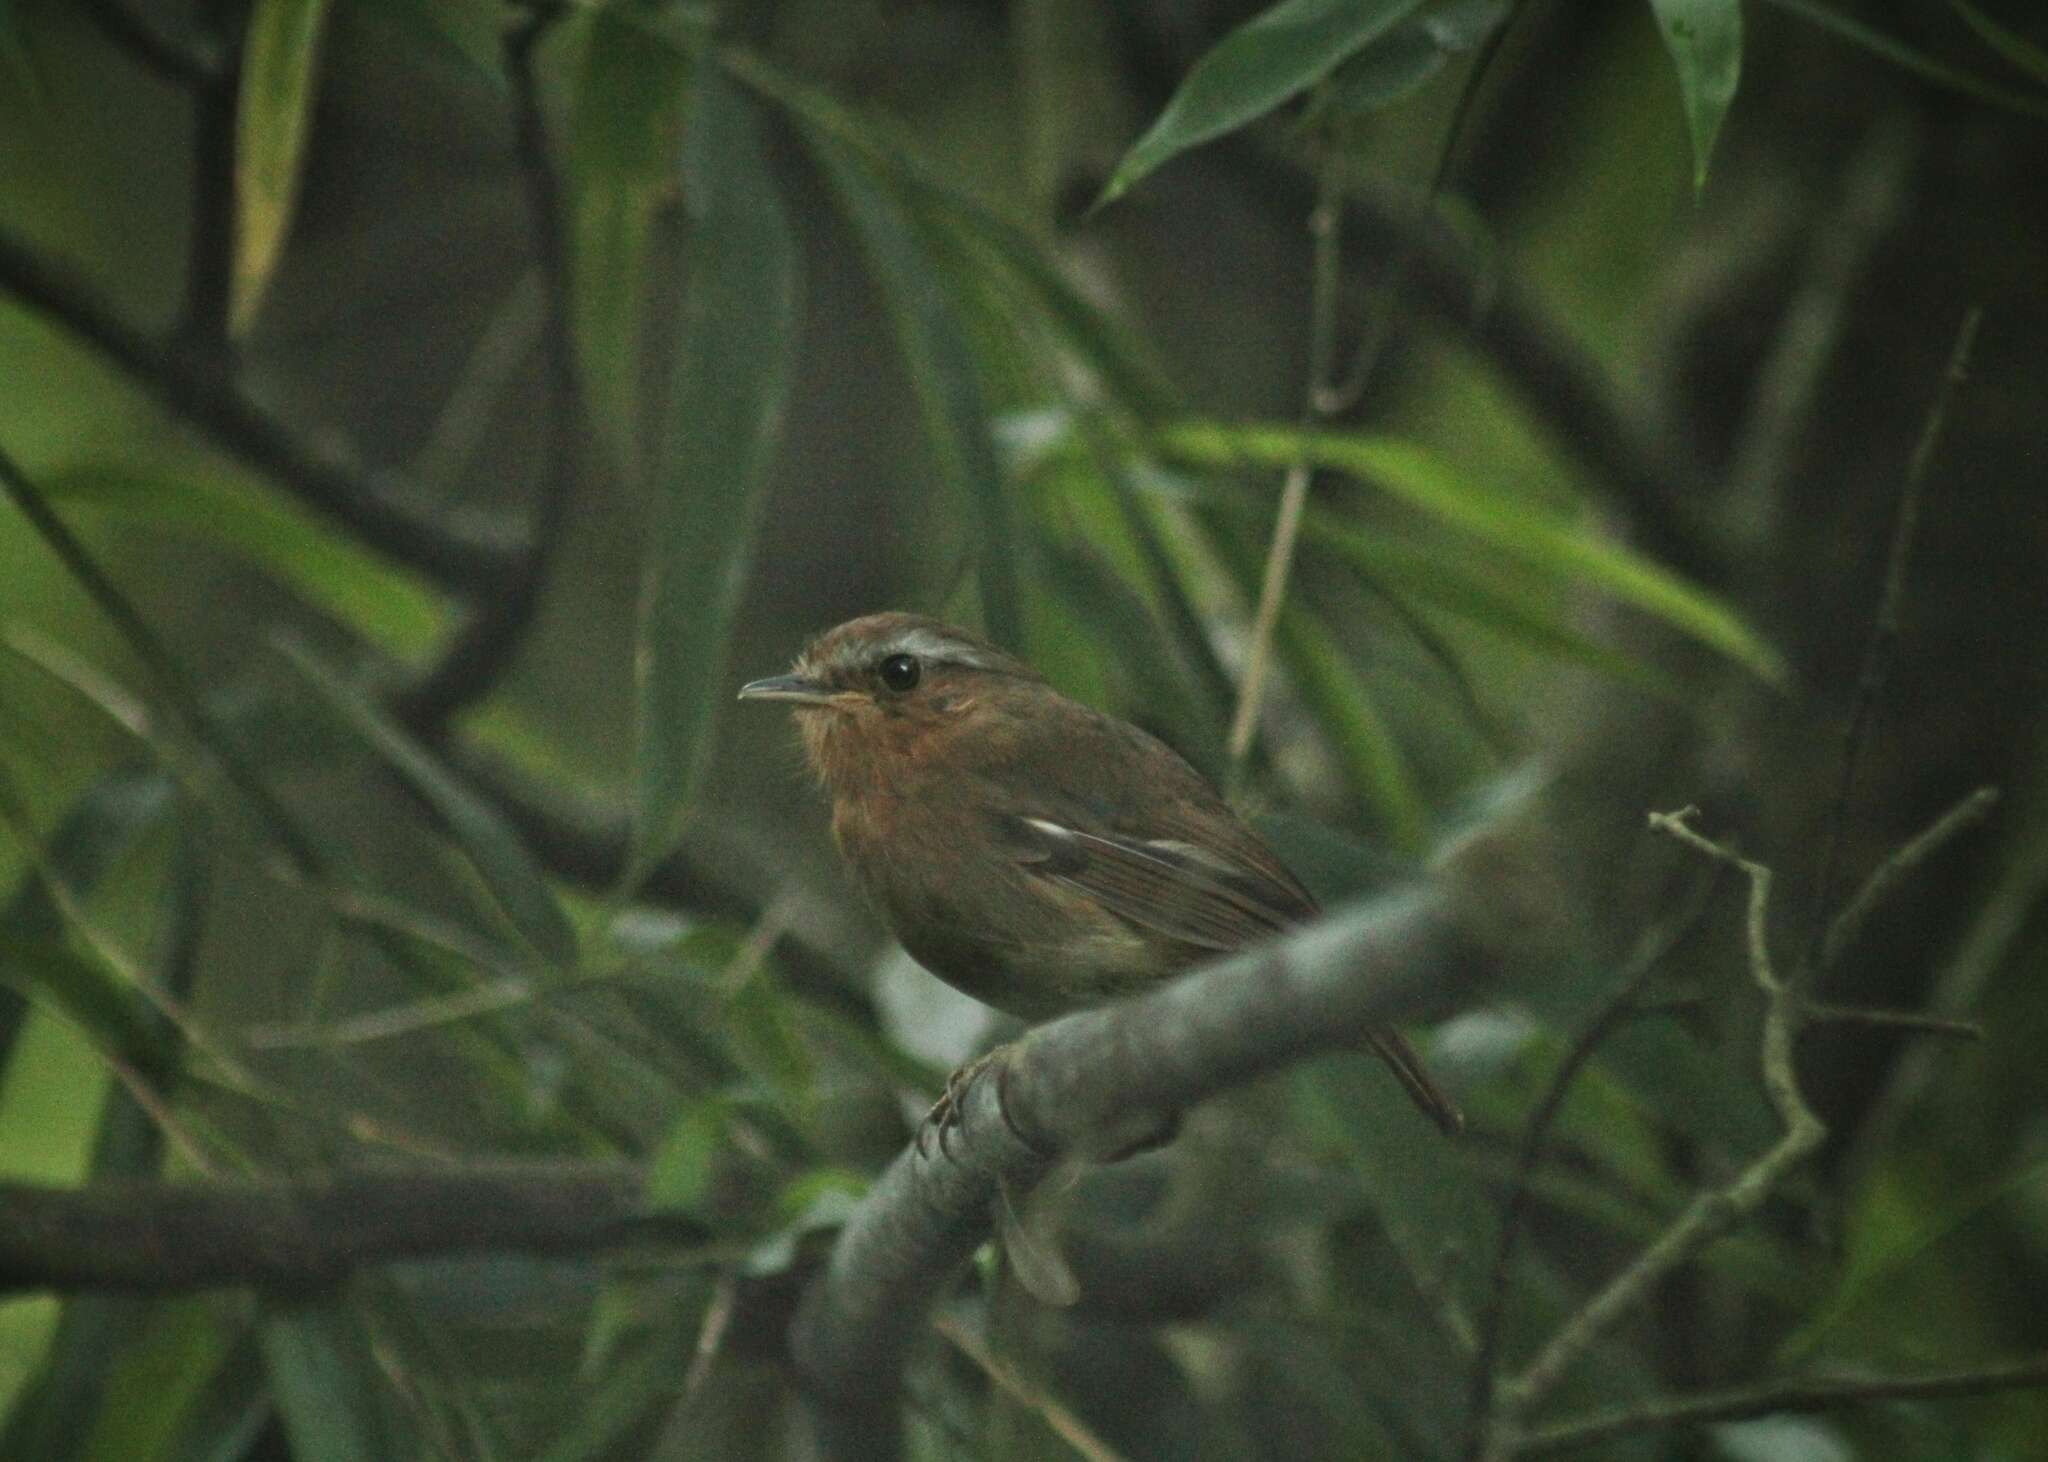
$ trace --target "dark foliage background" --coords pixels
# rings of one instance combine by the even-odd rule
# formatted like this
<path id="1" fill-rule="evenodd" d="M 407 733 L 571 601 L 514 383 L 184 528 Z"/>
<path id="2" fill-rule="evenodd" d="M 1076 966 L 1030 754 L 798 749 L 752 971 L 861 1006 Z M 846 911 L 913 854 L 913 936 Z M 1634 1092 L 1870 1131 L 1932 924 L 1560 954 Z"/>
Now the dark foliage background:
<path id="1" fill-rule="evenodd" d="M 502 6 L 489 0 L 0 1 L 0 872 L 0 1456 L 31 1458 L 803 1456 L 820 1444 L 782 1338 L 796 1295 L 950 1068 L 992 1034 L 982 1012 L 908 966 L 850 894 L 783 721 L 730 695 L 848 615 L 898 605 L 971 622 L 1030 656 L 1066 691 L 1141 721 L 1219 777 L 1329 900 L 1407 880 L 1473 827 L 1530 823 L 1570 957 L 1446 1016 L 1425 1042 L 1474 1129 L 1447 1146 L 1360 1057 L 1309 1059 L 1191 1113 L 1179 1141 L 1027 1205 L 943 1299 L 902 1380 L 912 1456 L 1469 1456 L 2032 1458 L 2048 1443 L 2048 1195 L 2038 982 L 2048 870 L 2048 527 L 2040 420 L 2048 389 L 2048 30 L 2020 0 L 1656 0 L 1650 5 L 834 0 Z M 1820 1014 L 1796 1044 L 1798 1085 L 1827 1134 L 1727 1236 L 1686 1255 L 1521 1410 L 1514 1384 L 1596 1294 L 1777 1137 L 1743 940 L 1743 881 L 1644 821 L 1691 803 L 1698 830 L 1773 870 L 1769 944 L 1806 1001 L 1967 1021 L 1978 1036 Z M 1259 613 L 1277 506 L 1306 502 L 1285 594 Z M 1905 874 L 1838 950 L 1824 933 L 1874 869 Z M 1046 1265 L 1078 1279 L 1078 1304 L 1043 1304 Z M 1886 862 L 1959 803 L 1954 836 Z M 1683 1424 L 1673 1397 L 1729 1403 Z"/>

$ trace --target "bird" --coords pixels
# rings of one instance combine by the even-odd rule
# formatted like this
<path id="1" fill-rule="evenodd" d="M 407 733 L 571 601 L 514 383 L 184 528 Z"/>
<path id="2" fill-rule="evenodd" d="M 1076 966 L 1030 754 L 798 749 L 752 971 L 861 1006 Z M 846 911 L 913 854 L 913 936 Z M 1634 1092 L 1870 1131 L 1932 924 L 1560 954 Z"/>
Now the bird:
<path id="1" fill-rule="evenodd" d="M 792 708 L 808 763 L 831 802 L 831 830 L 845 864 L 905 951 L 928 972 L 979 1001 L 1031 1023 L 1150 990 L 1181 972 L 1317 917 L 1317 902 L 1265 841 L 1198 770 L 1165 743 L 1133 724 L 1063 695 L 1030 665 L 980 636 L 924 615 L 891 610 L 855 618 L 825 632 L 800 653 L 789 673 L 749 682 L 739 690 L 741 700 L 785 702 Z M 1448 1134 L 1462 1130 L 1463 1117 L 1404 1038 L 1389 1028 L 1364 1034 L 1419 1109 Z M 932 1113 L 942 1144 L 958 1114 L 962 1083 L 982 1070 L 986 1057 L 957 1071 Z"/>

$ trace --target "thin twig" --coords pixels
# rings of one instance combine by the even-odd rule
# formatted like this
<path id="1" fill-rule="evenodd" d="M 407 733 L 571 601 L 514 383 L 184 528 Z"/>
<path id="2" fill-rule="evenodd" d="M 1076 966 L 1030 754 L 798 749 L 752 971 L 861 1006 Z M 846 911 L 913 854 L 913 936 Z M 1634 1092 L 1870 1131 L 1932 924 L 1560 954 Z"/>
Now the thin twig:
<path id="1" fill-rule="evenodd" d="M 1327 418 L 1350 412 L 1370 384 L 1390 332 L 1396 309 L 1418 252 L 1421 229 L 1411 231 L 1397 246 L 1387 268 L 1385 280 L 1374 293 L 1373 302 L 1352 361 L 1341 380 L 1322 389 L 1315 400 L 1316 409 Z M 1447 187 L 1482 90 L 1521 7 L 1515 6 L 1485 38 L 1464 80 L 1438 152 L 1431 180 L 1419 205 L 1419 221 L 1430 219 Z"/>
<path id="2" fill-rule="evenodd" d="M 1932 1035 L 1951 1036 L 1974 1040 L 1982 1039 L 1985 1033 L 1981 1024 L 1972 1021 L 1929 1015 L 1917 1012 L 1830 1004 L 1808 1001 L 1805 1008 L 1805 1018 L 1811 1023 L 1842 1023 L 1902 1029 Z"/>
<path id="3" fill-rule="evenodd" d="M 174 40 L 153 28 L 130 10 L 124 0 L 87 0 L 85 8 L 107 37 L 131 57 L 166 79 L 193 91 L 212 81 L 222 70 L 222 58 L 211 49 L 195 42 Z"/>
<path id="4" fill-rule="evenodd" d="M 1484 1448 L 1484 1421 L 1492 1409 L 1500 1339 L 1505 1319 L 1513 1263 L 1533 1196 L 1532 1179 L 1553 1124 L 1579 1074 L 1614 1030 L 1635 1010 L 1644 988 L 1673 952 L 1699 928 L 1719 880 L 1710 877 L 1701 882 L 1688 910 L 1680 917 L 1646 933 L 1603 1002 L 1581 1026 L 1529 1116 L 1517 1153 L 1503 1210 L 1473 1359 L 1470 1414 L 1475 1426 L 1468 1455 L 1478 1456 Z"/>
<path id="5" fill-rule="evenodd" d="M 958 1349 L 1001 1390 L 1038 1415 L 1052 1431 L 1088 1462 L 1122 1462 L 1122 1455 L 1100 1437 L 1068 1407 L 1029 1382 L 999 1357 L 974 1333 L 949 1315 L 938 1315 L 933 1322 L 934 1329 Z"/>
<path id="6" fill-rule="evenodd" d="M 1314 470 L 1306 460 L 1295 463 L 1286 474 L 1266 559 L 1239 697 L 1226 744 L 1231 783 L 1239 781 L 1257 729 L 1273 649 L 1274 633 L 1284 601 Z M 1339 158 L 1335 146 L 1326 146 L 1316 200 L 1308 222 L 1314 246 L 1310 312 L 1308 381 L 1300 420 L 1305 428 L 1319 413 L 1315 402 L 1326 387 L 1334 361 L 1336 317 L 1342 266 Z"/>
<path id="7" fill-rule="evenodd" d="M 729 1270 L 720 1274 L 704 1314 L 677 1405 L 678 1409 L 688 1407 L 709 1377 L 714 1362 L 722 1348 L 735 1311 L 739 1290 L 737 1275 Z"/>
<path id="8" fill-rule="evenodd" d="M 164 700 L 196 741 L 207 750 L 224 776 L 246 797 L 269 831 L 303 875 L 325 877 L 329 860 L 302 830 L 243 753 L 226 725 L 217 717 L 179 663 L 120 590 L 49 507 L 42 494 L 6 452 L 0 450 L 0 487 L 157 681 Z"/>
<path id="9" fill-rule="evenodd" d="M 525 188 L 545 306 L 541 343 L 547 402 L 545 463 L 522 553 L 486 599 L 479 603 L 432 666 L 399 697 L 393 713 L 416 734 L 430 733 L 467 706 L 485 697 L 500 681 L 529 630 L 558 547 L 577 476 L 587 417 L 572 335 L 572 297 L 560 182 L 551 158 L 534 66 L 535 52 L 564 11 L 560 6 L 535 6 L 504 36 L 503 53 L 509 78 L 516 151 Z"/>
<path id="10" fill-rule="evenodd" d="M 1891 648 L 1897 639 L 1906 575 L 1916 537 L 1925 483 L 1955 389 L 1966 379 L 1968 362 L 1982 317 L 1982 308 L 1973 306 L 1965 313 L 1940 382 L 1909 460 L 1897 507 L 1878 607 L 1865 649 L 1843 745 L 1838 781 L 1826 821 L 1804 975 L 1818 975 L 1853 793 L 1874 706 L 1890 670 Z"/>
<path id="11" fill-rule="evenodd" d="M 1895 116 L 1876 125 L 1855 154 L 1837 205 L 1815 233 L 1800 282 L 1781 320 L 1770 351 L 1759 369 L 1731 456 L 1726 497 L 1736 510 L 1731 514 L 1759 544 L 1770 540 L 1782 505 L 1780 487 L 1801 434 L 1813 421 L 1816 396 L 1837 346 L 1849 298 L 1863 278 L 1875 249 L 1896 218 L 1912 152 L 1909 124 Z"/>
<path id="12" fill-rule="evenodd" d="M 1750 883 L 1744 938 L 1750 974 L 1765 1000 L 1762 1036 L 1762 1084 L 1784 1130 L 1779 1140 L 1727 1185 L 1699 1193 L 1647 1248 L 1556 1330 L 1520 1374 L 1501 1388 L 1493 1416 L 1485 1419 L 1488 1441 L 1483 1455 L 1492 1462 L 1512 1456 L 1523 1419 L 1552 1392 L 1565 1375 L 1624 1315 L 1645 1301 L 1665 1279 L 1760 1208 L 1786 1174 L 1825 1140 L 1826 1128 L 1808 1105 L 1797 1083 L 1794 1049 L 1803 1014 L 1797 992 L 1776 974 L 1767 937 L 1772 871 L 1699 834 L 1691 825 L 1697 809 L 1687 808 L 1674 814 L 1651 813 L 1650 827 L 1740 872 Z"/>
<path id="13" fill-rule="evenodd" d="M 1997 788 L 1986 786 L 1974 790 L 1888 856 L 1875 870 L 1829 925 L 1822 945 L 1821 970 L 1832 968 L 1884 900 L 1936 853 L 1961 834 L 1985 820 L 2000 797 Z"/>
<path id="14" fill-rule="evenodd" d="M 304 505 L 376 551 L 453 589 L 493 584 L 516 563 L 524 540 L 495 515 L 418 506 L 386 490 L 385 478 L 327 456 L 240 393 L 217 372 L 204 369 L 121 322 L 19 243 L 0 235 L 0 288 L 99 353 L 178 421 L 191 426 L 230 455 L 266 474 Z"/>
<path id="15" fill-rule="evenodd" d="M 1888 1400 L 1933 1399 L 2048 1386 L 2048 1354 L 2005 1364 L 1922 1376 L 1826 1379 L 1789 1383 L 1772 1383 L 1606 1411 L 1529 1431 L 1516 1439 L 1517 1455 L 1548 1455 L 1648 1431 L 1777 1414 L 1823 1412 Z"/>

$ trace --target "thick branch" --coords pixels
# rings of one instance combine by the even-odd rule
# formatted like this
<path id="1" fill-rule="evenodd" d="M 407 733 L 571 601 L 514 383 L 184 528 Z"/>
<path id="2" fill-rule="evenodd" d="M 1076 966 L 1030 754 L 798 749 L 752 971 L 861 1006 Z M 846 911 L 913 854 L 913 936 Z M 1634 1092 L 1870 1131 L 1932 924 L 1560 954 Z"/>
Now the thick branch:
<path id="1" fill-rule="evenodd" d="M 973 1084 L 964 1096 L 962 1125 L 946 1152 L 910 1147 L 891 1165 L 857 1210 L 806 1297 L 793 1337 L 794 1356 L 813 1387 L 841 1409 L 871 1411 L 891 1402 L 905 1348 L 922 1329 L 924 1311 L 958 1266 L 989 1235 L 991 1210 L 1000 1189 L 1016 1194 L 1043 1174 L 1049 1152 L 1111 1152 L 1155 1129 L 1170 1114 L 1305 1055 L 1355 1046 L 1359 1035 L 1476 986 L 1494 964 L 1443 888 L 1430 886 L 1371 901 L 1129 1002 L 1068 1017 L 1034 1031 L 1008 1051 L 996 1077 Z"/>
<path id="2" fill-rule="evenodd" d="M 492 584 L 515 562 L 523 540 L 495 518 L 441 508 L 430 510 L 399 501 L 368 473 L 319 453 L 214 373 L 199 368 L 116 319 L 17 242 L 0 235 L 0 287 L 100 353 L 176 419 L 192 426 L 223 450 L 269 476 L 308 507 L 370 547 L 450 588 Z"/>
<path id="3" fill-rule="evenodd" d="M 641 1210 L 641 1173 L 619 1163 L 532 1163 L 497 1167 L 343 1172 L 297 1183 L 195 1184 L 143 1180 L 99 1182 L 83 1189 L 54 1189 L 31 1184 L 0 1184 L 0 1294 L 36 1289 L 168 1292 L 234 1284 L 298 1292 L 334 1284 L 365 1264 L 448 1253 L 511 1250 L 555 1255 L 606 1250 L 634 1240 L 703 1241 L 702 1227 L 680 1217 L 649 1218 Z"/>

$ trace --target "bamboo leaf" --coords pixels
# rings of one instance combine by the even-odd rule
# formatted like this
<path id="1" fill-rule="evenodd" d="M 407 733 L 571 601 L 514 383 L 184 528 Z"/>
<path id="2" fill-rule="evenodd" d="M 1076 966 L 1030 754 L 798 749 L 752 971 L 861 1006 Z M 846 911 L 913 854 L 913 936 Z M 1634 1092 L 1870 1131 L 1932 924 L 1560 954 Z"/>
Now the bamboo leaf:
<path id="1" fill-rule="evenodd" d="M 927 435 L 943 479 L 963 486 L 980 532 L 979 578 L 984 626 L 996 642 L 1018 647 L 1024 621 L 1008 482 L 1000 463 L 983 383 L 957 310 L 945 292 L 924 245 L 899 205 L 879 186 L 867 169 L 832 141 L 814 132 L 812 144 L 864 249 L 893 316 L 900 347 L 924 415 Z"/>
<path id="2" fill-rule="evenodd" d="M 800 326 L 798 306 L 800 259 L 747 95 L 707 63 L 697 74 L 683 166 L 690 230 L 685 252 L 687 279 L 668 408 L 669 428 L 662 448 L 638 642 L 638 809 L 628 882 L 636 880 L 669 847 L 707 755 L 716 710 L 732 697 L 725 673 L 727 642 L 762 509 Z"/>
<path id="3" fill-rule="evenodd" d="M 1740 0 L 1649 0 L 1662 38 L 1676 69 L 1694 155 L 1695 191 L 1704 189 L 1713 148 L 1739 82 L 1742 47 Z"/>
<path id="4" fill-rule="evenodd" d="M 280 258 L 295 206 L 315 96 L 319 48 L 329 8 L 328 0 L 254 0 L 244 43 L 236 119 L 235 166 L 235 255 L 232 274 L 231 330 L 239 336 L 252 324 Z"/>
<path id="5" fill-rule="evenodd" d="M 2006 110 L 2048 120 L 2048 97 L 2031 95 L 1996 86 L 1972 74 L 1935 59 L 1828 6 L 1808 0 L 1768 0 L 1772 4 L 1840 37 L 1925 80 Z"/>
<path id="6" fill-rule="evenodd" d="M 2048 50 L 1996 21 L 1968 0 L 1948 0 L 1951 6 L 1975 34 L 2009 63 L 2037 81 L 2048 83 Z"/>
<path id="7" fill-rule="evenodd" d="M 271 1308 L 258 1323 L 259 1348 L 293 1457 L 301 1462 L 379 1462 L 413 1453 L 394 1436 L 397 1429 L 387 1414 L 367 1335 L 348 1308 L 336 1300 Z"/>
<path id="8" fill-rule="evenodd" d="M 578 360 L 596 424 L 629 475 L 637 468 L 642 421 L 637 407 L 642 370 L 642 323 L 647 313 L 648 260 L 656 209 L 677 187 L 674 162 L 689 66 L 684 57 L 655 42 L 612 7 L 591 15 L 583 63 L 576 85 L 568 168 L 572 185 L 574 329 Z"/>
<path id="9" fill-rule="evenodd" d="M 576 933 L 549 886 L 509 823 L 390 719 L 385 712 L 302 645 L 284 639 L 279 648 L 349 728 L 365 741 L 442 820 L 513 927 L 552 965 L 565 969 L 576 962 Z"/>
<path id="10" fill-rule="evenodd" d="M 1581 528 L 1549 508 L 1464 481 L 1447 463 L 1416 442 L 1302 431 L 1277 426 L 1227 426 L 1196 422 L 1164 431 L 1160 444 L 1170 456 L 1207 467 L 1285 468 L 1299 461 L 1349 474 L 1563 582 L 1594 588 L 1653 616 L 1741 664 L 1772 683 L 1782 683 L 1786 673 L 1782 658 L 1722 602 L 1628 549 Z"/>
<path id="11" fill-rule="evenodd" d="M 1121 159 L 1096 206 L 1112 202 L 1145 176 L 1181 152 L 1251 122 L 1309 87 L 1415 10 L 1422 0 L 1283 0 L 1234 31 L 1198 61 L 1157 120 Z"/>

